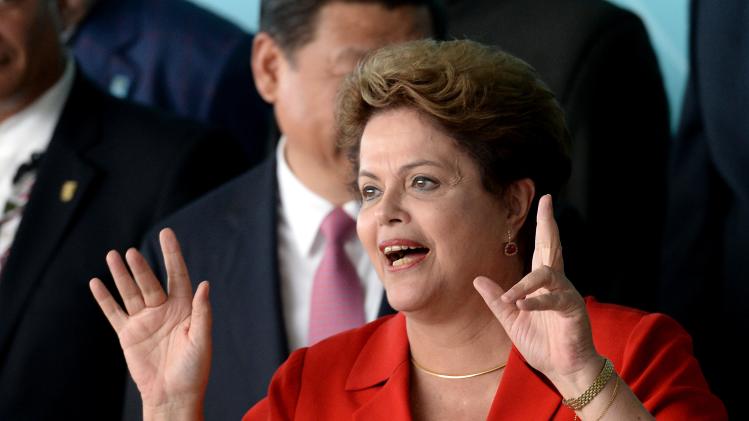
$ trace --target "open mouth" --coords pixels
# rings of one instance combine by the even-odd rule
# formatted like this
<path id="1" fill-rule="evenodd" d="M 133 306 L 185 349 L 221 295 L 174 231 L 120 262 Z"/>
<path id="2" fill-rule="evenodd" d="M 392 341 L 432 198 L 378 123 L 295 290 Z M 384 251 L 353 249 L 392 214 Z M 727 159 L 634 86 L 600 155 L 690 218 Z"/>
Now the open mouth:
<path id="1" fill-rule="evenodd" d="M 415 263 L 424 259 L 430 250 L 428 248 L 416 243 L 409 242 L 389 245 L 380 248 L 388 260 L 391 267 L 396 268 L 400 268 Z"/>

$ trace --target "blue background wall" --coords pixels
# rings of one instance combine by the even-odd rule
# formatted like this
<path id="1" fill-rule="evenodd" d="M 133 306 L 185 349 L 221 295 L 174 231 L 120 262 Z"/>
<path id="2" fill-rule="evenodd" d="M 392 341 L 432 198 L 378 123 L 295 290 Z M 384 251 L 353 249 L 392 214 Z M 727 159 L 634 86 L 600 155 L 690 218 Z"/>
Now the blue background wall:
<path id="1" fill-rule="evenodd" d="M 688 48 L 688 0 L 609 0 L 613 3 L 637 13 L 643 20 L 648 29 L 651 40 L 657 53 L 671 107 L 671 115 L 672 127 L 675 127 L 679 116 L 688 70 L 687 52 Z M 192 0 L 226 17 L 252 32 L 257 31 L 259 11 L 259 0 Z"/>

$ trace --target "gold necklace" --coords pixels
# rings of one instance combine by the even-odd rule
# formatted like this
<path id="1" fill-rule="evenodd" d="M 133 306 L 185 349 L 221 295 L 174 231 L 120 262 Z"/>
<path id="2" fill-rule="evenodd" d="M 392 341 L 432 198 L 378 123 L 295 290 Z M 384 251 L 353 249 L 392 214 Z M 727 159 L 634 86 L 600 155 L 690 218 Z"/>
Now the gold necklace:
<path id="1" fill-rule="evenodd" d="M 415 359 L 411 358 L 411 361 L 416 368 L 425 373 L 433 376 L 445 379 L 464 379 L 476 377 L 496 371 L 497 371 L 503 368 L 507 365 L 507 362 L 501 364 L 497 366 L 480 372 L 462 375 L 451 375 L 443 374 L 431 371 L 425 368 L 416 362 Z"/>

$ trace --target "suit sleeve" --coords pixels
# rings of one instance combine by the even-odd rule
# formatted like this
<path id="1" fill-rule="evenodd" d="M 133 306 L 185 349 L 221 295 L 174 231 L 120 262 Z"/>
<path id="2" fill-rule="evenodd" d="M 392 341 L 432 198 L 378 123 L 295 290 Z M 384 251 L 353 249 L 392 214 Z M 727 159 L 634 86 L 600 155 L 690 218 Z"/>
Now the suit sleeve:
<path id="1" fill-rule="evenodd" d="M 306 348 L 301 348 L 291 354 L 285 363 L 277 370 L 272 379 L 268 391 L 268 395 L 249 410 L 243 418 L 243 421 L 290 421 L 294 419 L 301 386 L 302 375 L 306 353 Z"/>
<path id="2" fill-rule="evenodd" d="M 638 17 L 628 13 L 614 19 L 589 40 L 591 44 L 578 62 L 568 91 L 562 99 L 573 138 L 572 159 L 575 163 L 567 194 L 573 202 L 580 205 L 587 228 L 587 241 L 580 243 L 587 249 L 575 253 L 585 259 L 580 262 L 565 262 L 573 271 L 575 266 L 589 266 L 584 272 L 594 274 L 606 273 L 607 282 L 600 282 L 599 276 L 573 280 L 584 295 L 593 295 L 602 300 L 645 309 L 654 309 L 656 282 L 660 258 L 658 246 L 664 210 L 666 154 L 670 135 L 667 102 L 657 61 L 646 31 Z M 608 270 L 611 257 L 634 254 L 638 257 L 618 266 L 616 271 Z M 617 240 L 602 247 L 591 247 L 599 238 L 601 232 Z"/>
<path id="3" fill-rule="evenodd" d="M 616 364 L 620 375 L 649 411 L 659 420 L 727 420 L 727 415 L 724 406 L 718 397 L 711 393 L 698 364 L 692 353 L 691 340 L 687 332 L 672 319 L 661 314 L 649 314 L 642 317 L 632 330 L 625 346 L 620 364 Z"/>
<path id="4" fill-rule="evenodd" d="M 687 83 L 679 131 L 673 143 L 668 170 L 668 201 L 663 243 L 663 261 L 659 294 L 659 310 L 673 316 L 691 332 L 695 340 L 695 350 L 698 356 L 710 348 L 710 343 L 704 342 L 703 338 L 712 336 L 715 324 L 724 322 L 719 320 L 721 299 L 715 289 L 719 276 L 719 263 L 724 259 L 722 247 L 725 228 L 726 198 L 728 194 L 713 162 L 713 156 L 704 124 L 698 76 L 695 72 L 699 67 L 695 57 L 696 13 L 698 2 L 693 1 L 691 14 L 692 32 L 690 66 L 693 70 Z"/>

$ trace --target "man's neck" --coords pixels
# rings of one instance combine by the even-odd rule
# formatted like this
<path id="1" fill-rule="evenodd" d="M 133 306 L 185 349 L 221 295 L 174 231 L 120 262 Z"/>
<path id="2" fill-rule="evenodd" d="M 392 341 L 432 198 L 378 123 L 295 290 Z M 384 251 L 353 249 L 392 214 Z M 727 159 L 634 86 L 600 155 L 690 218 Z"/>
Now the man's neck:
<path id="1" fill-rule="evenodd" d="M 61 79 L 65 72 L 66 58 L 61 57 L 57 64 L 48 71 L 46 71 L 39 75 L 38 80 L 34 81 L 28 88 L 10 96 L 9 98 L 0 98 L 0 124 L 6 120 L 24 110 L 42 96 L 50 89 Z"/>
<path id="2" fill-rule="evenodd" d="M 287 146 L 285 153 L 286 162 L 294 175 L 304 186 L 316 194 L 336 206 L 341 206 L 355 198 L 350 186 L 350 166 L 344 155 L 332 157 L 324 162 L 316 157 L 307 156 L 301 152 Z"/>

